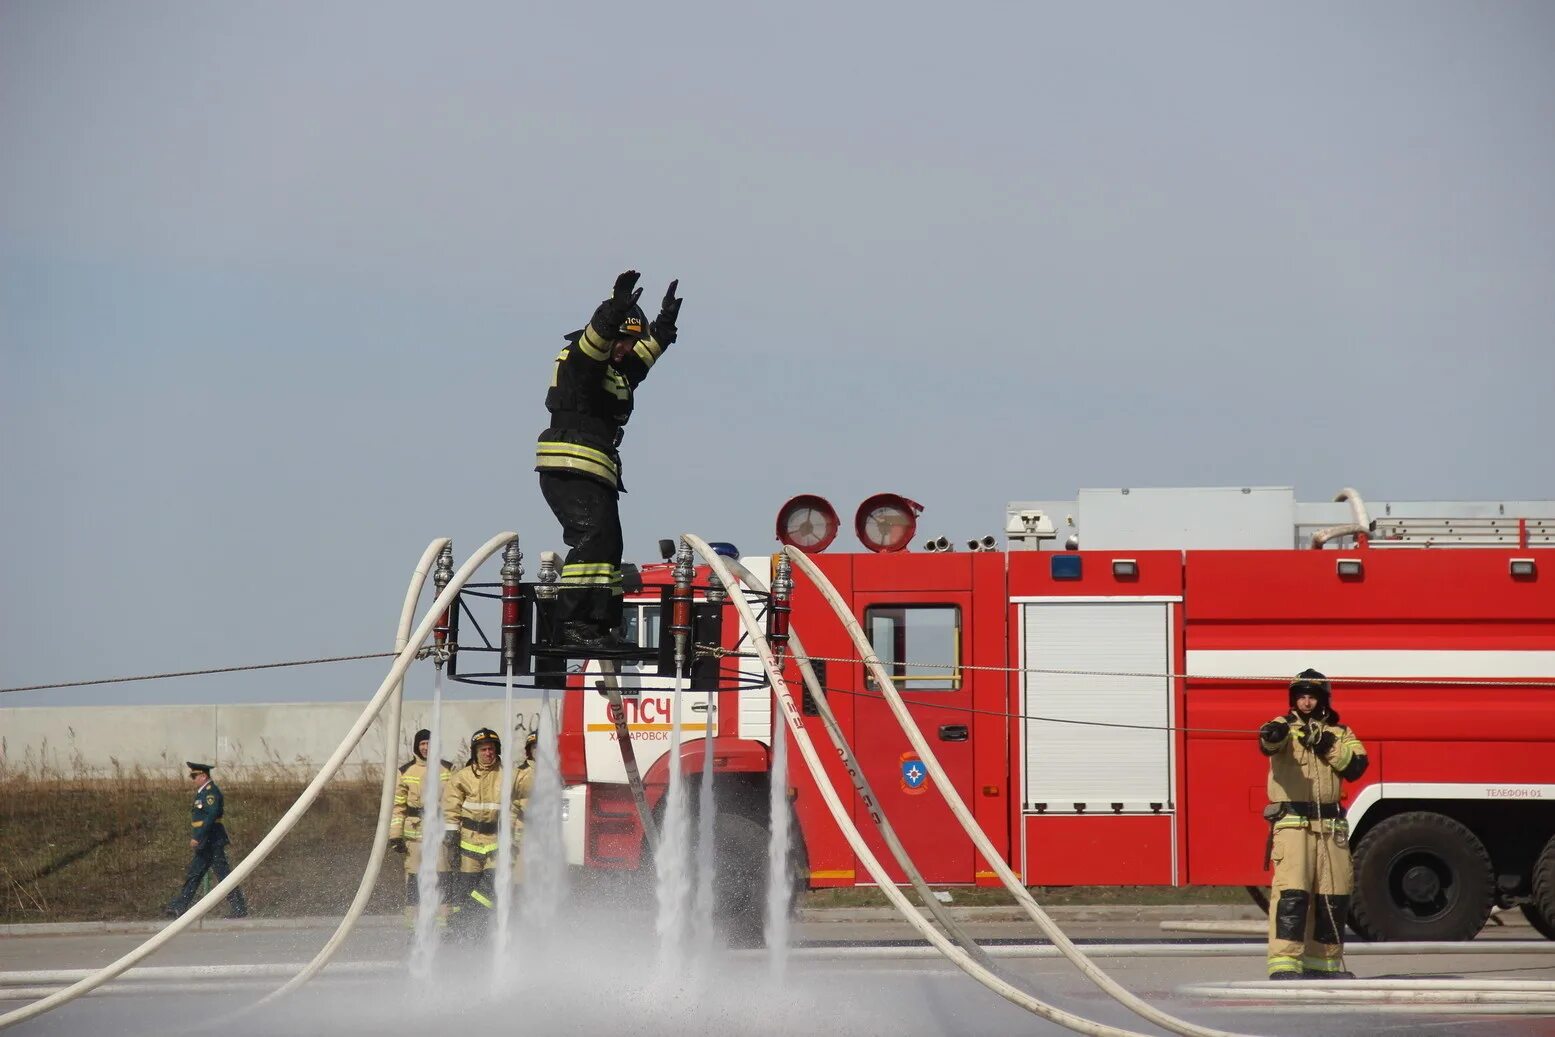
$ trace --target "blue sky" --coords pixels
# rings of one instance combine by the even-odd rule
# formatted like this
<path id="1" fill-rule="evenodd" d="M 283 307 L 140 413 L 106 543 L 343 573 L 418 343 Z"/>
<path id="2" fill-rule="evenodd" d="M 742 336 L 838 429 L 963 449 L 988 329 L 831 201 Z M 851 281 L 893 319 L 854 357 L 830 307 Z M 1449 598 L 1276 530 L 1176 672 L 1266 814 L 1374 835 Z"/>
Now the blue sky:
<path id="1" fill-rule="evenodd" d="M 779 504 L 800 491 L 828 495 L 846 516 L 865 495 L 891 489 L 925 504 L 924 528 L 959 539 L 998 530 L 1005 502 L 1121 485 L 1295 485 L 1302 499 L 1325 499 L 1344 484 L 1377 498 L 1551 498 L 1555 311 L 1555 10 L 1541 3 L 1183 4 L 751 5 L 274 4 L 270 6 L 9 2 L 0 5 L 0 528 L 4 538 L 0 686 L 372 650 L 389 640 L 408 570 L 431 537 L 450 534 L 464 552 L 500 529 L 518 529 L 531 560 L 560 539 L 530 470 L 550 360 L 625 267 L 643 269 L 649 298 L 678 276 L 686 299 L 681 338 L 644 388 L 625 444 L 627 556 L 651 558 L 656 540 L 687 530 L 763 551 Z M 382 667 L 365 665 L 8 697 L 6 704 L 362 698 Z"/>

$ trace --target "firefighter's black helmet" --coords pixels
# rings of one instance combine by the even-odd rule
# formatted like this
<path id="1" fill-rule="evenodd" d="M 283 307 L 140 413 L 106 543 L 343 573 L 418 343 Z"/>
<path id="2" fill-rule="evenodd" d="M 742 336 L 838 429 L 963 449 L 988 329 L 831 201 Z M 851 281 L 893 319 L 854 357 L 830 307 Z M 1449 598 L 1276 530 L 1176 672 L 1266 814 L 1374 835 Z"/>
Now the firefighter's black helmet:
<path id="1" fill-rule="evenodd" d="M 640 305 L 634 305 L 631 311 L 623 321 L 612 341 L 624 338 L 640 339 L 646 337 L 649 331 L 646 315 Z M 575 344 L 583 336 L 583 330 L 579 329 L 565 335 L 564 339 Z"/>
<path id="2" fill-rule="evenodd" d="M 524 745 L 526 756 L 531 757 L 535 754 L 538 741 L 538 736 L 537 732 L 530 732 L 525 739 Z"/>
<path id="3" fill-rule="evenodd" d="M 487 742 L 495 743 L 498 760 L 501 756 L 501 739 L 499 734 L 491 728 L 483 727 L 476 730 L 470 738 L 470 764 L 475 764 L 477 757 L 477 751 L 480 745 Z"/>
<path id="4" fill-rule="evenodd" d="M 1288 701 L 1291 709 L 1296 709 L 1296 700 L 1302 695 L 1311 693 L 1318 701 L 1317 713 L 1322 714 L 1331 712 L 1331 684 L 1324 674 L 1312 668 L 1308 668 L 1297 675 L 1290 684 Z"/>
<path id="5" fill-rule="evenodd" d="M 648 334 L 648 324 L 645 313 L 639 305 L 634 305 L 631 312 L 623 321 L 617 336 L 623 338 L 630 337 L 640 339 Z"/>

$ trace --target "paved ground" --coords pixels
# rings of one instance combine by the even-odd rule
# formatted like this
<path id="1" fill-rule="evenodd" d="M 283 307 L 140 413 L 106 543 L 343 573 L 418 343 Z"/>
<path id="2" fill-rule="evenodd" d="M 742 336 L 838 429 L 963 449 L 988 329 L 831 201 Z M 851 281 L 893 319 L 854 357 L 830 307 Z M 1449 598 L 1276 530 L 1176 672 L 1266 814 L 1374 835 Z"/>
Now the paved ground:
<path id="1" fill-rule="evenodd" d="M 221 1023 L 223 1035 L 293 1034 L 344 1037 L 392 1032 L 505 1032 L 575 1034 L 878 1034 L 905 1037 L 922 1034 L 1059 1033 L 1064 1031 L 999 999 L 939 959 L 900 957 L 907 932 L 862 908 L 801 921 L 794 935 L 806 948 L 790 958 L 783 980 L 774 982 L 769 961 L 760 952 L 718 952 L 667 971 L 659 966 L 656 939 L 640 913 L 571 919 L 562 932 L 522 938 L 499 969 L 488 947 L 442 947 L 431 979 L 417 979 L 405 968 L 360 977 L 324 977 L 274 1010 Z M 1544 1017 L 1474 1017 L 1435 1012 L 1423 1015 L 1354 1007 L 1332 1010 L 1295 1002 L 1216 1002 L 1181 994 L 1184 985 L 1262 978 L 1261 946 L 1247 937 L 1177 936 L 1166 957 L 1099 957 L 1100 966 L 1151 1004 L 1196 1022 L 1236 1032 L 1307 1037 L 1409 1034 L 1533 1037 L 1555 1033 L 1555 1007 Z M 87 998 L 13 1030 L 22 1035 L 210 1033 L 211 1022 L 240 1009 L 278 981 L 202 992 Z M 328 929 L 219 924 L 175 940 L 146 965 L 301 963 L 327 939 Z M 1450 976 L 1555 981 L 1555 948 L 1535 953 L 1454 953 L 1426 956 L 1356 954 L 1350 964 L 1361 977 Z M 82 968 L 105 964 L 145 938 L 137 932 L 55 932 L 49 935 L 0 937 L 0 971 Z M 1139 1032 L 1163 1032 L 1114 1003 L 1059 958 L 1000 959 L 1000 964 L 1020 985 L 1067 1010 Z M 1159 912 L 1129 918 L 1110 908 L 1112 917 L 1062 920 L 1072 937 L 1087 942 L 1163 944 Z M 353 936 L 339 956 L 346 961 L 402 961 L 407 937 L 398 927 L 377 919 Z M 1034 929 L 988 910 L 966 912 L 975 936 L 989 941 L 1030 940 Z M 1526 927 L 1506 927 L 1481 937 L 1486 946 L 1532 935 Z M 1234 956 L 1203 956 L 1203 943 L 1243 942 L 1245 951 Z M 18 1004 L 0 1000 L 0 1011 Z"/>

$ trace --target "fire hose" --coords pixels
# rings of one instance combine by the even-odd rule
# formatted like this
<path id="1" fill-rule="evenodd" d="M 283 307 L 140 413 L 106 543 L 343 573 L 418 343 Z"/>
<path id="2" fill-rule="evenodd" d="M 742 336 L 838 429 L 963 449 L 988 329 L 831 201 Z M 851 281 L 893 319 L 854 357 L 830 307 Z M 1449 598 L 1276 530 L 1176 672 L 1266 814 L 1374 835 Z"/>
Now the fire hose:
<path id="1" fill-rule="evenodd" d="M 306 983 L 325 967 L 351 932 L 367 905 L 377 881 L 387 849 L 387 832 L 390 825 L 398 774 L 396 766 L 403 696 L 403 678 L 396 683 L 388 703 L 385 724 L 384 773 L 376 828 L 369 858 L 356 894 L 335 932 L 311 962 L 284 984 L 238 1014 L 275 1001 Z M 429 544 L 413 572 L 403 604 L 396 632 L 395 651 L 402 652 L 407 646 L 416 607 L 434 561 L 443 548 L 451 544 L 449 538 L 437 538 Z"/>
<path id="2" fill-rule="evenodd" d="M 1170 1031 L 1190 1037 L 1225 1037 L 1222 1031 L 1181 1020 L 1145 1002 L 1092 963 L 1038 905 L 973 818 L 920 731 L 856 619 L 838 591 L 808 556 L 792 547 L 785 547 L 785 554 L 810 578 L 846 629 L 907 738 L 961 826 L 1004 885 L 1049 940 L 1096 986 L 1138 1015 Z"/>
<path id="3" fill-rule="evenodd" d="M 190 927 L 253 872 L 262 863 L 316 801 L 326 783 L 333 778 L 397 688 L 435 624 L 479 566 L 518 535 L 508 531 L 491 538 L 468 559 L 442 591 L 395 660 L 389 672 L 344 739 L 294 803 L 247 857 L 176 920 L 128 953 L 67 988 L 0 1016 L 0 1029 L 4 1029 L 46 1013 L 115 978 Z"/>
<path id="4" fill-rule="evenodd" d="M 755 646 L 795 744 L 815 780 L 818 791 L 851 848 L 879 888 L 913 928 L 961 970 L 992 991 L 1021 1008 L 1075 1032 L 1110 1037 L 1139 1037 L 1138 1033 L 1100 1023 L 1072 1014 L 1034 997 L 991 972 L 942 934 L 907 900 L 863 838 L 831 784 L 767 640 L 758 623 L 742 588 L 721 556 L 717 555 L 703 539 L 687 533 L 684 538 L 711 568 L 725 588 Z M 1221 1035 L 1221 1031 L 1197 1030 L 1198 1033 Z"/>
<path id="5" fill-rule="evenodd" d="M 797 629 L 790 628 L 789 644 L 803 680 L 828 734 L 839 755 L 869 818 L 913 887 L 923 905 L 944 930 L 981 965 L 991 972 L 997 972 L 997 968 L 982 947 L 973 940 L 933 894 L 899 839 L 844 735 L 800 639 Z M 730 562 L 730 569 L 750 586 L 759 586 L 750 571 L 737 562 Z"/>

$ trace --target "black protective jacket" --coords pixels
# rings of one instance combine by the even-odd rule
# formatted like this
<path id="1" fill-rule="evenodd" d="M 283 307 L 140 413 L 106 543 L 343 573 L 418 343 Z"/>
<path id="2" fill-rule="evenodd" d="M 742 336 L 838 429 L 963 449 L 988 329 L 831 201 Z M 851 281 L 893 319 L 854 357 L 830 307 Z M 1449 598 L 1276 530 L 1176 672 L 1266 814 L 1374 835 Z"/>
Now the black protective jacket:
<path id="1" fill-rule="evenodd" d="M 557 356 L 546 401 L 552 424 L 538 436 L 536 472 L 571 472 L 589 477 L 624 492 L 618 448 L 634 407 L 634 393 L 665 349 L 650 332 L 639 339 L 620 362 L 611 363 L 612 342 L 591 326 L 568 337 L 568 344 Z"/>

